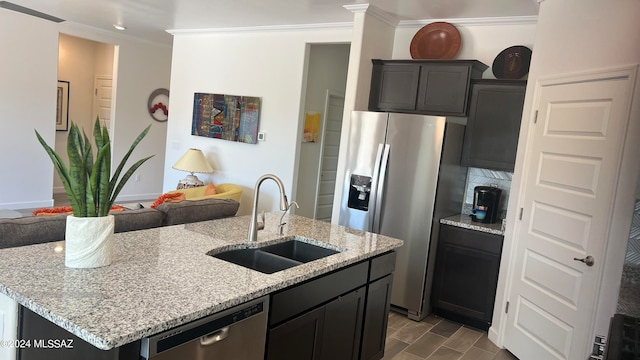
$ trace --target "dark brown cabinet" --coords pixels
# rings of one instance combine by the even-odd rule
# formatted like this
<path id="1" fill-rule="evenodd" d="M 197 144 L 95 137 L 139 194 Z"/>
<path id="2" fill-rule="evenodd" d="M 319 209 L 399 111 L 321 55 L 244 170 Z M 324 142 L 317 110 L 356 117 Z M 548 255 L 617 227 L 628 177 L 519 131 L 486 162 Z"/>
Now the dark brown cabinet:
<path id="1" fill-rule="evenodd" d="M 323 325 L 325 308 L 323 307 L 306 313 L 283 324 L 274 328 L 269 331 L 269 340 L 267 356 L 267 360 L 286 359 L 320 359 L 320 354 L 319 350 Z"/>
<path id="2" fill-rule="evenodd" d="M 391 252 L 275 293 L 271 296 L 269 326 L 266 351 L 268 360 L 275 359 L 336 359 L 353 360 L 360 359 L 373 360 L 383 358 L 388 314 L 389 313 L 392 272 L 395 266 L 395 253 Z"/>
<path id="3" fill-rule="evenodd" d="M 487 68 L 485 64 L 475 60 L 382 60 L 374 59 L 369 102 L 369 110 L 437 115 L 449 115 L 464 116 L 467 112 L 468 95 L 471 79 L 479 79 Z"/>
<path id="4" fill-rule="evenodd" d="M 360 350 L 362 322 L 365 308 L 366 288 L 364 287 L 339 298 L 331 302 L 325 306 L 325 320 L 323 328 L 321 354 L 323 359 L 334 359 L 355 360 L 359 358 Z"/>
<path id="5" fill-rule="evenodd" d="M 363 331 L 362 352 L 361 359 L 381 359 L 384 354 L 387 327 L 390 302 L 392 279 L 392 275 L 388 275 L 383 278 L 375 281 L 369 284 L 367 295 L 366 313 Z"/>
<path id="6" fill-rule="evenodd" d="M 491 323 L 493 312 L 502 247 L 503 236 L 447 225 L 441 223 L 437 250 L 432 295 L 433 312 L 437 315 L 481 329 L 487 330 Z"/>
<path id="7" fill-rule="evenodd" d="M 463 166 L 468 166 L 513 172 L 514 167 L 525 94 L 526 81 L 514 80 L 488 80 L 472 80 L 470 104 L 461 162 Z"/>
<path id="8" fill-rule="evenodd" d="M 270 297 L 266 355 L 266 360 L 316 360 L 320 359 L 335 360 L 377 360 L 384 356 L 386 332 L 393 272 L 395 267 L 395 252 L 389 252 L 273 293 Z M 118 359 L 139 359 L 141 344 L 139 340 L 115 349 L 104 352 L 29 310 L 21 306 L 20 314 L 19 339 L 46 339 L 50 338 L 73 339 L 73 349 L 20 349 L 18 359 Z"/>
<path id="9" fill-rule="evenodd" d="M 267 356 L 267 360 L 290 359 L 334 359 L 357 360 L 359 356 L 360 337 L 364 310 L 365 289 L 364 287 L 336 299 L 325 305 L 305 313 L 270 330 Z"/>

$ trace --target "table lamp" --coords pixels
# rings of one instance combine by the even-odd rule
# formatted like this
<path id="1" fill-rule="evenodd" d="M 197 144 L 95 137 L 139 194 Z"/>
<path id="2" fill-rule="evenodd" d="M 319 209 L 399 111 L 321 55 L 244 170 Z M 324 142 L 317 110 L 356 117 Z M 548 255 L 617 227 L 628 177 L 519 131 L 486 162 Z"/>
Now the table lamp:
<path id="1" fill-rule="evenodd" d="M 203 153 L 200 149 L 191 148 L 171 167 L 177 170 L 191 172 L 185 178 L 179 181 L 177 189 L 182 189 L 196 187 L 204 185 L 203 181 L 199 180 L 193 173 L 213 173 L 214 170 L 207 160 Z"/>

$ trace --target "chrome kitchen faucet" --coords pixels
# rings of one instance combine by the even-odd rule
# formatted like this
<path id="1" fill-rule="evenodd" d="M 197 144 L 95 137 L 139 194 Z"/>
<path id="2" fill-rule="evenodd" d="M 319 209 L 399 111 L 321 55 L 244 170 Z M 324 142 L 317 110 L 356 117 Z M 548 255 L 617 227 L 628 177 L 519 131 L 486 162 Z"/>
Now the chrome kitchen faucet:
<path id="1" fill-rule="evenodd" d="M 251 218 L 249 230 L 248 235 L 248 239 L 251 243 L 257 241 L 257 233 L 258 229 L 257 222 L 257 211 L 259 199 L 259 190 L 261 185 L 265 180 L 270 179 L 276 182 L 279 188 L 280 194 L 280 209 L 284 211 L 288 210 L 289 206 L 287 198 L 285 192 L 283 183 L 280 178 L 275 175 L 271 174 L 265 174 L 258 179 L 255 187 L 254 194 L 254 198 Z"/>

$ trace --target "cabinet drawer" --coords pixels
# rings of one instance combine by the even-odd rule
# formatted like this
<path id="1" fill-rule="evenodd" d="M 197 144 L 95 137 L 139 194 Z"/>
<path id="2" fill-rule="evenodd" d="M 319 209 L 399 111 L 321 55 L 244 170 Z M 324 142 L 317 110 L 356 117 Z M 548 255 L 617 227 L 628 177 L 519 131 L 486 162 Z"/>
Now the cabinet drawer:
<path id="1" fill-rule="evenodd" d="M 392 273 L 394 271 L 396 262 L 396 252 L 391 252 L 379 256 L 375 258 L 371 259 L 371 265 L 369 273 L 369 280 L 370 282 L 378 279 Z"/>
<path id="2" fill-rule="evenodd" d="M 269 325 L 274 325 L 280 322 L 319 305 L 366 284 L 369 268 L 369 261 L 365 261 L 352 266 L 320 277 L 278 292 L 272 295 Z"/>
<path id="3" fill-rule="evenodd" d="M 502 250 L 503 236 L 464 228 L 457 227 L 449 225 L 441 224 L 440 229 L 439 242 L 452 245 L 456 245 L 493 254 L 500 255 Z"/>

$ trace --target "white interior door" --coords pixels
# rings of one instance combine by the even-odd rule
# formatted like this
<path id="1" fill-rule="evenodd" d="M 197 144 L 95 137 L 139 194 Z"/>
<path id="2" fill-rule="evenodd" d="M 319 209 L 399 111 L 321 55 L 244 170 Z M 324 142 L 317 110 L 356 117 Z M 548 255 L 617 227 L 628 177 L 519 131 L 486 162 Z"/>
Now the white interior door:
<path id="1" fill-rule="evenodd" d="M 586 359 L 590 353 L 597 301 L 617 182 L 625 134 L 629 117 L 629 101 L 632 81 L 627 77 L 614 74 L 601 74 L 583 78 L 554 80 L 541 84 L 536 91 L 537 122 L 531 130 L 527 163 L 531 164 L 524 175 L 521 222 L 516 225 L 515 269 L 512 277 L 504 345 L 521 360 L 536 359 Z M 576 260 L 589 257 L 595 259 L 592 266 Z"/>
<path id="2" fill-rule="evenodd" d="M 99 75 L 95 77 L 93 112 L 94 111 L 91 122 L 93 126 L 96 116 L 100 118 L 101 124 L 107 127 L 111 134 L 111 121 L 112 93 L 112 77 L 110 76 Z"/>
<path id="3" fill-rule="evenodd" d="M 314 215 L 314 219 L 331 222 L 333 202 L 336 180 L 338 157 L 342 124 L 342 118 L 344 106 L 344 96 L 327 91 L 327 95 L 325 103 L 325 118 L 323 122 L 323 132 L 321 138 L 322 153 L 319 168 L 316 195 L 316 205 Z"/>

